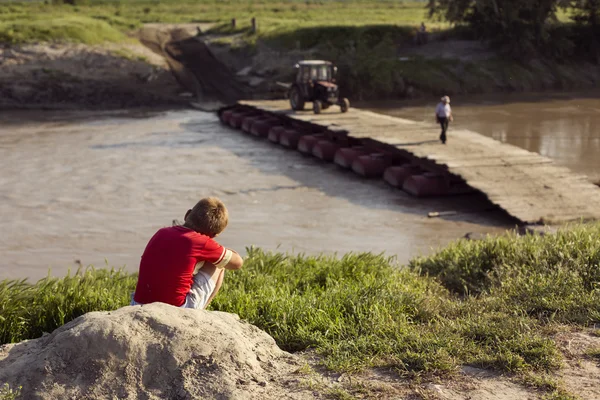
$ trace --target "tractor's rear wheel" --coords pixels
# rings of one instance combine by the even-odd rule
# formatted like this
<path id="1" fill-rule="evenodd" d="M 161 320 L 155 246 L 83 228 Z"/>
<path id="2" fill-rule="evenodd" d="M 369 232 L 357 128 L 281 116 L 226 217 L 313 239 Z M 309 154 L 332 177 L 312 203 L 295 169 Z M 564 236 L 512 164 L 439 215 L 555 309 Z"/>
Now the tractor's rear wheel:
<path id="1" fill-rule="evenodd" d="M 343 98 L 340 102 L 340 108 L 342 113 L 346 113 L 350 107 L 350 103 L 348 99 L 347 98 Z"/>
<path id="2" fill-rule="evenodd" d="M 301 93 L 300 92 L 297 87 L 293 87 L 291 90 L 289 95 L 290 103 L 292 110 L 299 111 L 304 110 L 305 104 L 304 100 Z"/>
<path id="3" fill-rule="evenodd" d="M 314 114 L 320 114 L 323 107 L 322 104 L 322 102 L 318 100 L 315 100 L 313 103 L 313 110 Z"/>

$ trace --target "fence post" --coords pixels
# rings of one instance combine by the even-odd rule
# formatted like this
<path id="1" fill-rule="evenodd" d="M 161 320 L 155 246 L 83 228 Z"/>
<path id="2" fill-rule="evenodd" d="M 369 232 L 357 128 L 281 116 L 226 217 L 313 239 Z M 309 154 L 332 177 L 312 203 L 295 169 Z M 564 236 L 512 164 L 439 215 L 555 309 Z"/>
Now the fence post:
<path id="1" fill-rule="evenodd" d="M 234 18 L 232 18 L 231 23 L 232 28 L 236 28 L 236 19 Z"/>
<path id="2" fill-rule="evenodd" d="M 257 29 L 257 24 L 256 19 L 254 16 L 251 20 L 252 29 L 252 33 L 256 33 Z"/>

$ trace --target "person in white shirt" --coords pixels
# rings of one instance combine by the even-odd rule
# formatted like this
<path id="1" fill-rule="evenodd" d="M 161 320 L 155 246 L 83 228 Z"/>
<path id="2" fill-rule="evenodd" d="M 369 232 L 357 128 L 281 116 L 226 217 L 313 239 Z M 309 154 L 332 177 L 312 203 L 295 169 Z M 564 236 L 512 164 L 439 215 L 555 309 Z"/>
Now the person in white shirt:
<path id="1" fill-rule="evenodd" d="M 450 99 L 447 95 L 441 98 L 441 102 L 437 105 L 435 113 L 436 117 L 436 121 L 440 124 L 442 130 L 440 137 L 442 144 L 445 144 L 447 139 L 446 134 L 448 128 L 449 122 L 453 121 L 452 111 L 450 105 Z"/>

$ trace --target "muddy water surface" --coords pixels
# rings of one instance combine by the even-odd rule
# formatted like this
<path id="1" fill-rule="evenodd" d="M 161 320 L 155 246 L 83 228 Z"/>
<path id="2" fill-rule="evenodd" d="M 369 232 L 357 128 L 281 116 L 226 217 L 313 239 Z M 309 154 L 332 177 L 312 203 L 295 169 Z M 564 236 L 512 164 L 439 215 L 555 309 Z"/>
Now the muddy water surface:
<path id="1" fill-rule="evenodd" d="M 471 97 L 453 96 L 451 103 L 455 120 L 450 129 L 456 128 L 468 129 L 546 156 L 578 173 L 584 174 L 594 181 L 600 181 L 600 93 L 596 92 L 581 93 L 549 94 L 518 94 Z M 363 106 L 374 111 L 414 120 L 433 121 L 437 99 L 432 99 L 429 103 L 401 102 L 371 103 Z M 452 144 L 452 134 L 450 130 L 448 144 Z"/>
<path id="2" fill-rule="evenodd" d="M 0 279 L 23 277 L 37 279 L 47 274 L 49 267 L 58 277 L 77 265 L 124 266 L 135 272 L 145 244 L 155 231 L 177 219 L 202 196 L 216 195 L 222 198 L 230 210 L 231 224 L 219 239 L 223 244 L 239 250 L 252 245 L 275 250 L 309 253 L 363 251 L 386 252 L 404 262 L 417 255 L 424 254 L 469 232 L 501 232 L 515 223 L 500 212 L 469 213 L 488 206 L 474 195 L 438 200 L 417 200 L 378 181 L 367 181 L 338 168 L 221 126 L 214 115 L 196 111 L 178 111 L 152 114 L 52 113 L 4 113 L 0 118 Z M 428 219 L 427 212 L 441 210 L 468 211 L 451 217 Z"/>

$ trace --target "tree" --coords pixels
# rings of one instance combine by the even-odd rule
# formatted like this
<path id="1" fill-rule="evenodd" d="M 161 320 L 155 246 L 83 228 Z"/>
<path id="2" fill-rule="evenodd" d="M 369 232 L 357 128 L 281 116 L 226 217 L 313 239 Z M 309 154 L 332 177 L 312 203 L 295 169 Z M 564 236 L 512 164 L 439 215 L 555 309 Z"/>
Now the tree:
<path id="1" fill-rule="evenodd" d="M 600 62 L 600 0 L 574 0 L 566 2 L 566 6 L 576 10 L 573 19 L 576 23 L 578 28 L 576 42 L 581 53 L 586 54 L 591 57 L 596 57 L 597 61 Z"/>
<path id="2" fill-rule="evenodd" d="M 556 20 L 556 13 L 559 0 L 430 0 L 428 6 L 430 15 L 439 17 L 456 24 L 467 24 L 476 35 L 482 39 L 503 47 L 514 55 L 526 58 L 550 42 L 549 28 L 551 22 Z M 600 0 L 586 0 L 590 1 L 600 1 Z"/>

